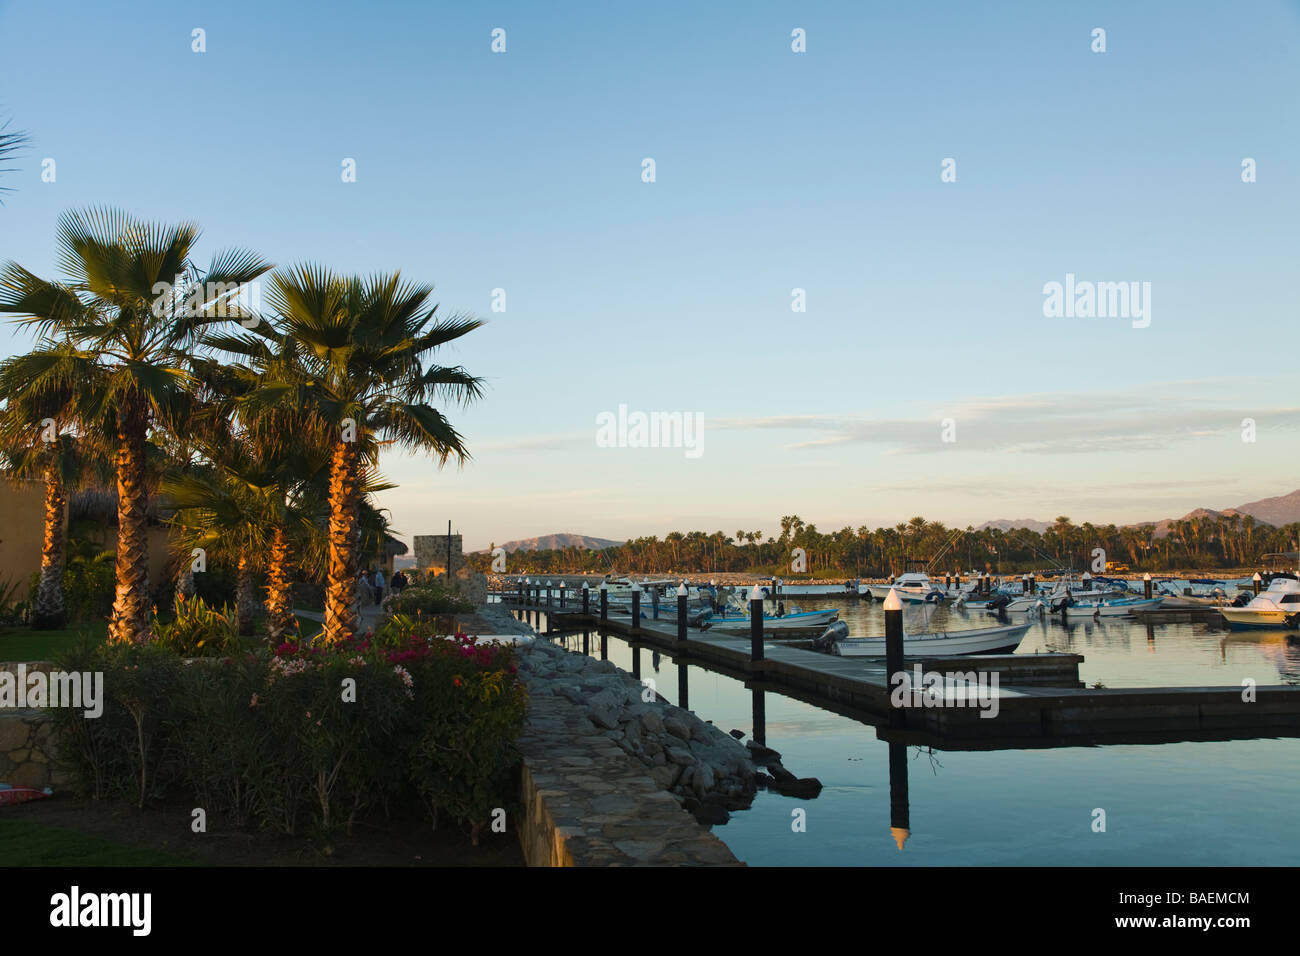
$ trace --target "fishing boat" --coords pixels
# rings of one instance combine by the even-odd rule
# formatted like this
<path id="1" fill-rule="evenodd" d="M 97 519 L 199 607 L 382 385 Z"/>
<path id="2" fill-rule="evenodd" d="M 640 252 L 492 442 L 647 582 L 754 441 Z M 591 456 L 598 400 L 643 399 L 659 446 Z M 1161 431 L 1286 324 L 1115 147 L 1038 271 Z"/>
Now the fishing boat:
<path id="1" fill-rule="evenodd" d="M 838 617 L 838 611 L 833 609 L 806 612 L 798 611 L 781 615 L 772 615 L 764 614 L 762 619 L 764 632 L 773 631 L 784 631 L 811 628 L 822 628 L 836 621 Z M 751 622 L 747 612 L 741 613 L 734 608 L 727 608 L 725 614 L 715 613 L 709 621 L 710 628 L 715 631 L 724 632 L 749 632 Z"/>
<path id="2" fill-rule="evenodd" d="M 1126 616 L 1137 610 L 1153 609 L 1159 607 L 1165 599 L 1161 597 L 1149 599 L 1139 598 L 1099 598 L 1087 600 L 1076 600 L 1072 598 L 1062 604 L 1060 609 L 1066 618 L 1111 617 Z"/>
<path id="3" fill-rule="evenodd" d="M 1291 577 L 1274 577 L 1267 587 L 1242 607 L 1223 606 L 1217 609 L 1230 627 L 1235 629 L 1254 628 L 1278 628 L 1295 629 L 1300 628 L 1300 582 Z"/>
<path id="4" fill-rule="evenodd" d="M 904 635 L 903 652 L 906 657 L 936 657 L 1011 651 L 1018 647 L 1024 635 L 1031 625 L 1028 622 L 994 627 L 909 635 Z M 884 637 L 840 637 L 831 643 L 832 653 L 841 656 L 885 658 L 886 650 Z"/>

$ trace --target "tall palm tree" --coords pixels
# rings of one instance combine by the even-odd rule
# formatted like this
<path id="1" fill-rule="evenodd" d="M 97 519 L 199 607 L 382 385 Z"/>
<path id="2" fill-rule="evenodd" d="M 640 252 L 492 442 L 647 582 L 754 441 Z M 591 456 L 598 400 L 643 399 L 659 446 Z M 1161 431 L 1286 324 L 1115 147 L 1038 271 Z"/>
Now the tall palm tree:
<path id="1" fill-rule="evenodd" d="M 77 413 L 84 421 L 111 423 L 118 512 L 115 598 L 108 636 L 111 642 L 145 642 L 151 638 L 146 513 L 148 502 L 146 439 L 151 428 L 166 428 L 174 419 L 193 383 L 184 358 L 200 328 L 221 318 L 241 318 L 241 310 L 231 305 L 232 293 L 272 268 L 248 251 L 231 250 L 217 254 L 206 272 L 198 270 L 191 257 L 201 230 L 191 222 L 171 225 L 140 221 L 121 211 L 103 208 L 70 212 L 61 217 L 57 239 L 66 282 L 44 280 L 12 261 L 0 273 L 0 312 L 16 314 L 46 340 L 36 350 L 15 360 L 21 393 L 34 396 L 76 383 L 85 389 Z M 64 349 L 51 344 L 63 339 L 73 347 Z"/>
<path id="2" fill-rule="evenodd" d="M 482 395 L 482 381 L 461 368 L 427 364 L 438 348 L 482 326 L 481 320 L 461 315 L 435 321 L 437 306 L 428 304 L 433 286 L 404 283 L 398 273 L 363 278 L 338 276 L 319 266 L 305 265 L 274 274 L 267 298 L 282 330 L 301 345 L 307 378 L 288 373 L 283 380 L 268 382 L 250 397 L 252 405 L 309 408 L 332 432 L 329 483 L 329 549 L 325 612 L 325 640 L 337 643 L 356 631 L 354 593 L 359 543 L 359 504 L 368 471 L 376 466 L 381 444 L 430 453 L 443 465 L 452 457 L 463 463 L 469 456 L 463 437 L 432 403 L 446 399 L 464 405 Z"/>

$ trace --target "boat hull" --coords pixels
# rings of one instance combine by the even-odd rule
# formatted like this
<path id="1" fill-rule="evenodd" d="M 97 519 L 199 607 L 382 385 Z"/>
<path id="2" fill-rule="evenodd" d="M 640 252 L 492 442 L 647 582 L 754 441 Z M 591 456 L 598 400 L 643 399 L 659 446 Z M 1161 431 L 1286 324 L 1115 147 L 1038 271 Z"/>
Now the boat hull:
<path id="1" fill-rule="evenodd" d="M 939 632 L 904 637 L 903 651 L 905 657 L 940 657 L 1014 650 L 1019 646 L 1030 624 L 983 628 L 964 631 Z M 837 641 L 833 647 L 833 653 L 842 656 L 882 658 L 886 656 L 885 638 L 847 638 Z"/>

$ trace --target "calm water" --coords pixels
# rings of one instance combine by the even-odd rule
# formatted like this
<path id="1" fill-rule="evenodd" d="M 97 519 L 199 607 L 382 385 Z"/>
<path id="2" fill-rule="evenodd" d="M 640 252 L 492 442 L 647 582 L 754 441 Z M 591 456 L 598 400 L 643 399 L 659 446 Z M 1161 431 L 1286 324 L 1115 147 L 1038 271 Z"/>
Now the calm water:
<path id="1" fill-rule="evenodd" d="M 875 728 L 770 691 L 763 694 L 767 744 L 782 753 L 784 766 L 798 776 L 817 776 L 825 787 L 815 800 L 797 800 L 761 791 L 750 808 L 713 831 L 750 865 L 1294 865 L 1300 861 L 1300 831 L 1294 819 L 1300 799 L 1300 739 L 1278 739 L 971 752 L 895 746 L 907 772 L 895 772 L 894 815 L 905 809 L 911 834 L 900 852 L 891 833 L 890 745 L 876 738 Z M 1146 626 L 1130 621 L 1065 623 L 1053 618 L 1033 625 L 1020 651 L 1053 649 L 1084 654 L 1080 678 L 1110 686 L 1235 684 L 1250 676 L 1261 684 L 1300 683 L 1300 644 L 1275 633 L 1248 638 L 1201 623 Z M 692 665 L 686 668 L 690 709 L 725 730 L 753 731 L 754 694 L 739 681 Z M 670 656 L 641 649 L 642 677 L 655 679 L 657 692 L 677 703 L 680 671 Z M 878 605 L 839 605 L 852 634 L 883 634 L 883 613 Z M 931 629 L 981 626 L 985 619 L 938 607 L 929 619 Z M 621 637 L 607 637 L 609 659 L 630 673 L 633 651 Z M 921 610 L 908 610 L 907 629 L 924 630 Z M 1106 833 L 1091 830 L 1096 807 L 1106 812 Z M 797 808 L 806 811 L 806 833 L 792 830 Z M 557 639 L 576 651 L 583 647 L 580 634 Z M 802 602 L 805 610 L 821 606 L 811 596 Z M 599 640 L 593 632 L 589 647 L 599 656 Z"/>

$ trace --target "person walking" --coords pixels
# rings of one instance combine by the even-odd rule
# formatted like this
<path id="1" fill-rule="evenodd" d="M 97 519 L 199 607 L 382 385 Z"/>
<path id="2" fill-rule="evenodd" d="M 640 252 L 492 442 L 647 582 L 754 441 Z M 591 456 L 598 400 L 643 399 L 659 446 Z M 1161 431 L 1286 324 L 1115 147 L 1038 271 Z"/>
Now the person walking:
<path id="1" fill-rule="evenodd" d="M 392 575 L 391 586 L 392 592 L 394 596 L 399 596 L 407 585 L 407 579 L 403 571 L 399 569 Z"/>
<path id="2" fill-rule="evenodd" d="M 376 568 L 374 572 L 373 582 L 375 593 L 375 601 L 377 605 L 381 605 L 383 601 L 383 595 L 386 584 L 385 579 L 380 568 Z"/>

